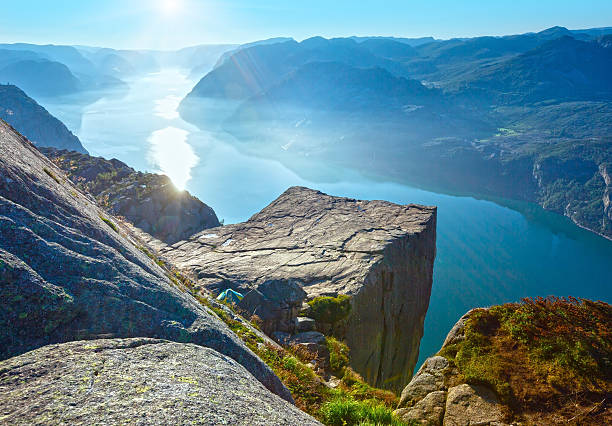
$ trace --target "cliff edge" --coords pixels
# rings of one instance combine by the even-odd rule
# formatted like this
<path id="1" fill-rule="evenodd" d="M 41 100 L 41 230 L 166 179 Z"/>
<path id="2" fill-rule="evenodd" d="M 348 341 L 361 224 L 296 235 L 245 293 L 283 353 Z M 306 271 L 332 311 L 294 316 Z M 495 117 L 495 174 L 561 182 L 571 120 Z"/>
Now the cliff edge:
<path id="1" fill-rule="evenodd" d="M 319 297 L 345 295 L 350 298 L 350 314 L 339 324 L 330 324 L 332 333 L 346 342 L 350 348 L 352 367 L 372 385 L 389 389 L 400 390 L 410 378 L 417 359 L 432 283 L 436 230 L 436 208 L 415 205 L 399 205 L 382 201 L 362 201 L 331 196 L 302 187 L 292 187 L 247 222 L 210 229 L 162 250 L 161 254 L 180 269 L 190 272 L 201 287 L 218 294 L 228 287 L 248 295 L 256 289 L 257 300 L 266 300 L 266 290 L 271 287 L 287 289 L 286 315 L 280 322 L 282 333 L 299 331 L 286 326 L 297 314 L 295 308 L 301 299 L 295 285 L 301 287 L 307 300 L 315 300 Z"/>

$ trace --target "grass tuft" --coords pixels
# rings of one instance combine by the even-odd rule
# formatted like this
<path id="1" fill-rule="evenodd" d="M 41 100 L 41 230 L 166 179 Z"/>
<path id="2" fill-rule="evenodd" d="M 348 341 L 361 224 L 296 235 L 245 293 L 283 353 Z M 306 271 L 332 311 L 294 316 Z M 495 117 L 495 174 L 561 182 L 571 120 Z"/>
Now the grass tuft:
<path id="1" fill-rule="evenodd" d="M 114 231 L 119 234 L 119 230 L 115 224 L 109 219 L 101 215 L 99 215 L 100 219 L 104 222 Z"/>
<path id="2" fill-rule="evenodd" d="M 50 170 L 47 168 L 43 168 L 43 171 L 50 177 L 59 184 L 61 184 L 61 182 L 57 176 Z"/>

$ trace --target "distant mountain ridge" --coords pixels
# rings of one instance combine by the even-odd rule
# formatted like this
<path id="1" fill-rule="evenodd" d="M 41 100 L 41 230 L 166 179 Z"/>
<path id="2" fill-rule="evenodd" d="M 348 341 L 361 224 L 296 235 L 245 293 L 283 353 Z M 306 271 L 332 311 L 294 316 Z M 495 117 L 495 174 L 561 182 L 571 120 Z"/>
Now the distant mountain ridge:
<path id="1" fill-rule="evenodd" d="M 74 151 L 86 154 L 87 152 L 77 137 L 60 121 L 54 117 L 44 108 L 17 87 L 12 85 L 0 85 L 0 117 L 35 144 L 39 146 L 52 147 Z"/>
<path id="2" fill-rule="evenodd" d="M 232 53 L 198 83 L 182 102 L 179 110 L 185 120 L 210 126 L 210 111 L 200 99 L 225 100 L 219 126 L 236 136 L 242 149 L 279 159 L 300 173 L 308 175 L 308 161 L 325 161 L 364 171 L 381 177 L 446 191 L 516 199 L 538 203 L 546 208 L 569 217 L 576 223 L 612 239 L 612 218 L 606 196 L 610 190 L 606 172 L 612 162 L 612 141 L 609 136 L 612 114 L 612 28 L 577 30 L 554 27 L 539 32 L 497 37 L 439 40 L 410 45 L 397 38 L 379 37 L 325 39 L 321 37 L 246 47 Z"/>

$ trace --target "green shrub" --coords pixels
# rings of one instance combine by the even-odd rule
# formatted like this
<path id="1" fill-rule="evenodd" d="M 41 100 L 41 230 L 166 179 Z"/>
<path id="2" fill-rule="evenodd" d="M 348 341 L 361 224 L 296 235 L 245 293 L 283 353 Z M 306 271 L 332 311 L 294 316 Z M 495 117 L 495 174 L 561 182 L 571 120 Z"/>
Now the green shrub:
<path id="1" fill-rule="evenodd" d="M 333 337 L 326 337 L 326 344 L 330 354 L 330 365 L 332 373 L 341 378 L 344 374 L 344 368 L 349 365 L 349 349 L 347 345 Z"/>
<path id="2" fill-rule="evenodd" d="M 323 296 L 317 297 L 307 303 L 311 308 L 310 316 L 318 322 L 334 324 L 347 318 L 351 311 L 350 297 L 345 295 L 338 295 L 337 297 Z"/>
<path id="3" fill-rule="evenodd" d="M 383 404 L 374 400 L 359 401 L 352 399 L 338 397 L 324 404 L 321 408 L 321 418 L 325 424 L 334 426 L 371 424 L 376 425 L 402 425 L 403 423 L 393 415 L 393 410 Z"/>

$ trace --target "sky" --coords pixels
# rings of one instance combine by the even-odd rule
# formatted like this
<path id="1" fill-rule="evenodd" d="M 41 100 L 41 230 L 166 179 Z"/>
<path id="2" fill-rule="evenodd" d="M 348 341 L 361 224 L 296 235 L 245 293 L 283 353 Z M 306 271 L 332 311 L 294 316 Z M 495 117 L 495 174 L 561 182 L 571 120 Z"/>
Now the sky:
<path id="1" fill-rule="evenodd" d="M 191 45 L 219 43 L 241 43 L 282 36 L 300 40 L 316 35 L 331 37 L 378 35 L 402 37 L 432 36 L 437 38 L 468 37 L 484 35 L 502 35 L 537 31 L 557 25 L 573 29 L 612 26 L 612 0 L 488 0 L 484 1 L 466 0 L 360 0 L 356 1 L 334 0 L 283 1 L 277 0 L 20 0 L 0 0 L 2 7 L 0 18 L 0 42 L 27 42 L 41 44 L 75 44 L 122 48 L 175 49 Z"/>

